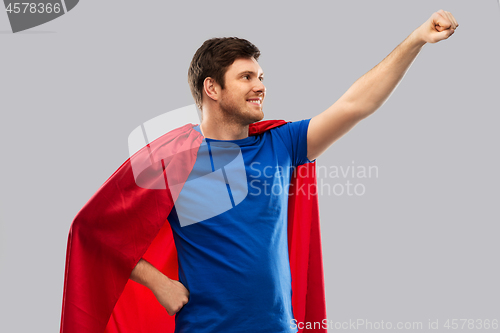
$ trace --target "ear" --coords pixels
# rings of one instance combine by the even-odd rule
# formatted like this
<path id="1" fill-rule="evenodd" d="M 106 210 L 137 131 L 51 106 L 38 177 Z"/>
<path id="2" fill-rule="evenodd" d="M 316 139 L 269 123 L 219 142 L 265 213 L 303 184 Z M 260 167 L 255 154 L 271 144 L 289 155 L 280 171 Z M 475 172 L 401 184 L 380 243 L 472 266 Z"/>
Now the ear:
<path id="1" fill-rule="evenodd" d="M 204 91 L 207 96 L 211 99 L 215 101 L 217 101 L 220 95 L 220 90 L 221 90 L 220 86 L 213 78 L 209 77 L 206 77 L 204 81 Z"/>

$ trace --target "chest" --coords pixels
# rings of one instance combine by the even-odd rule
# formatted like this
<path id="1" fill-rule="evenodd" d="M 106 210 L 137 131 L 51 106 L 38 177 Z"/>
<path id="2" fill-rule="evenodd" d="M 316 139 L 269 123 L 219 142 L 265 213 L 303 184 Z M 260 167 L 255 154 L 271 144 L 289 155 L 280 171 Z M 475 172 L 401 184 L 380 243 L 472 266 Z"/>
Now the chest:
<path id="1" fill-rule="evenodd" d="M 273 215 L 280 211 L 287 202 L 291 170 L 291 160 L 287 151 L 282 149 L 277 149 L 273 145 L 252 147 L 240 147 L 235 144 L 226 142 L 222 143 L 204 142 L 199 149 L 196 162 L 185 184 L 175 205 L 181 226 L 189 225 L 212 218 L 235 214 L 241 216 L 253 211 L 260 214 L 272 212 Z"/>

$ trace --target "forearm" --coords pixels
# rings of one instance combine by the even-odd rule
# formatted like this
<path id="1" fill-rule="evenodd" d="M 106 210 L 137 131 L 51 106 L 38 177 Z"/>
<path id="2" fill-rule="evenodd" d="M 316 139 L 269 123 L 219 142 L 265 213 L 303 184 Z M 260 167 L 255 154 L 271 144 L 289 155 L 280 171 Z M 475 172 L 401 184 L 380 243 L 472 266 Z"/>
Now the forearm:
<path id="1" fill-rule="evenodd" d="M 141 284 L 145 286 L 154 292 L 156 287 L 157 286 L 168 277 L 167 277 L 147 261 L 141 258 L 137 265 L 133 270 L 131 274 L 130 279 Z"/>
<path id="2" fill-rule="evenodd" d="M 348 106 L 350 110 L 356 113 L 358 117 L 362 119 L 370 115 L 383 105 L 400 82 L 426 42 L 420 37 L 416 29 L 382 61 L 356 81 L 346 92 L 340 99 Z"/>

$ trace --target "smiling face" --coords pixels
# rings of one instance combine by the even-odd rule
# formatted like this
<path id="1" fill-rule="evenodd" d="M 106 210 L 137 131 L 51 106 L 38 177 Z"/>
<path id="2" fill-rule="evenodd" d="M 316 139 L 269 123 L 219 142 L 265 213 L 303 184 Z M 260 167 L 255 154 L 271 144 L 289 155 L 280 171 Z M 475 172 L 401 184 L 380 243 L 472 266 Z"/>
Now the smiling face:
<path id="1" fill-rule="evenodd" d="M 221 89 L 221 96 L 219 102 L 220 109 L 224 116 L 229 118 L 243 125 L 247 125 L 262 120 L 264 116 L 262 109 L 266 91 L 263 81 L 263 73 L 261 68 L 254 58 L 240 58 L 235 60 L 233 64 L 227 68 L 224 78 L 224 89 Z"/>

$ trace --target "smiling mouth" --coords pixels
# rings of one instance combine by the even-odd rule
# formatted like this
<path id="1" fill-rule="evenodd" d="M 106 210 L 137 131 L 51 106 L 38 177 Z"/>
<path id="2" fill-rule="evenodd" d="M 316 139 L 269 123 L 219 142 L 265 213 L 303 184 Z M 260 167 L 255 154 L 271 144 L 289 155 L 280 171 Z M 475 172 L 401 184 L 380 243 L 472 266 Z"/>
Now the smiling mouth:
<path id="1" fill-rule="evenodd" d="M 250 99 L 246 101 L 249 102 L 251 104 L 261 106 L 262 101 L 259 99 Z"/>

